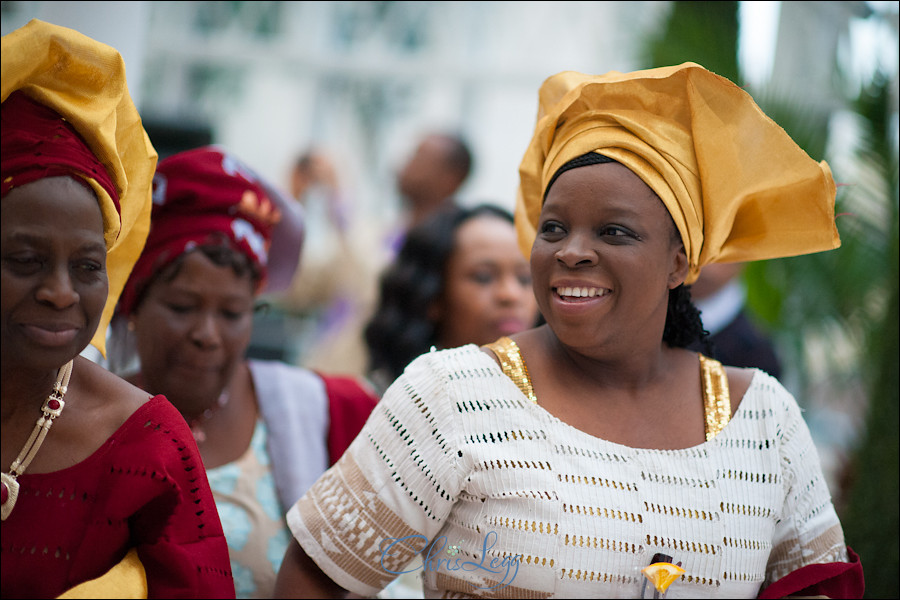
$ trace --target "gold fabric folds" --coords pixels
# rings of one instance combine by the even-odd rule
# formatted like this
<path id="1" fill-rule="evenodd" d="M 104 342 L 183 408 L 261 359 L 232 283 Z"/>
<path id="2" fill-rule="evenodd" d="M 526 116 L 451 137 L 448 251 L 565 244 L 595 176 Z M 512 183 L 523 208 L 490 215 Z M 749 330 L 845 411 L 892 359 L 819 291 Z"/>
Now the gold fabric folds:
<path id="1" fill-rule="evenodd" d="M 686 284 L 695 281 L 703 265 L 713 262 L 739 262 L 799 255 L 838 248 L 841 242 L 834 220 L 835 184 L 828 163 L 813 160 L 735 84 L 691 62 L 677 66 L 597 76 L 568 71 L 549 77 L 540 88 L 537 126 L 520 166 L 520 183 L 515 211 L 521 249 L 528 256 L 533 243 L 546 187 L 555 172 L 567 161 L 594 150 L 625 165 L 657 193 L 669 211 L 681 235 L 690 264 Z"/>
<path id="2" fill-rule="evenodd" d="M 2 102 L 17 89 L 53 109 L 70 122 L 84 139 L 111 176 L 119 193 L 121 217 L 108 194 L 93 180 L 89 181 L 99 200 L 103 216 L 107 249 L 107 269 L 109 280 L 109 296 L 99 325 L 91 343 L 105 355 L 105 335 L 118 298 L 132 268 L 143 248 L 150 225 L 151 201 L 151 184 L 157 161 L 157 154 L 150 142 L 127 88 L 124 62 L 119 52 L 76 31 L 36 20 L 2 37 Z"/>
<path id="3" fill-rule="evenodd" d="M 121 561 L 106 573 L 95 579 L 84 582 L 66 591 L 57 598 L 62 599 L 114 598 L 122 600 L 131 599 L 146 599 L 148 595 L 148 587 L 145 570 L 136 549 L 132 548 Z"/>

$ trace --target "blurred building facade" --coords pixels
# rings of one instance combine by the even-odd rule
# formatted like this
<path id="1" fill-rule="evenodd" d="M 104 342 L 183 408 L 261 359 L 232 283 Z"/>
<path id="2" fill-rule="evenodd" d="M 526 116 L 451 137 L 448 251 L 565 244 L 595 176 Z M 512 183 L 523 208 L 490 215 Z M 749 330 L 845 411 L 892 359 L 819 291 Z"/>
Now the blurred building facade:
<path id="1" fill-rule="evenodd" d="M 392 219 L 397 209 L 393 172 L 425 130 L 441 127 L 461 132 L 472 144 L 477 164 L 462 197 L 513 205 L 519 161 L 532 131 L 538 87 L 545 77 L 564 69 L 600 72 L 638 68 L 638 42 L 664 15 L 668 2 L 260 2 L 3 2 L 3 34 L 35 17 L 79 30 L 121 49 L 128 68 L 130 88 L 151 133 L 180 127 L 196 141 L 207 128 L 212 141 L 225 145 L 274 181 L 284 182 L 292 160 L 309 145 L 322 146 L 340 161 L 338 167 L 359 211 L 376 219 Z"/>
<path id="2" fill-rule="evenodd" d="M 74 28 L 118 48 L 125 57 L 131 91 L 162 156 L 177 148 L 177 129 L 183 131 L 185 145 L 208 141 L 224 144 L 273 181 L 285 183 L 293 159 L 308 146 L 319 146 L 334 155 L 357 212 L 376 221 L 393 219 L 398 209 L 393 173 L 424 131 L 440 127 L 461 132 L 473 146 L 476 168 L 462 192 L 463 200 L 495 202 L 513 207 L 518 164 L 531 133 L 536 110 L 536 90 L 546 77 L 563 69 L 587 72 L 626 71 L 641 67 L 641 43 L 664 19 L 671 2 L 278 2 L 138 1 L 134 2 L 3 2 L 3 34 L 35 17 Z M 830 102 L 832 60 L 847 34 L 849 20 L 866 16 L 865 2 L 783 2 L 773 3 L 782 15 L 771 73 L 772 82 Z M 761 46 L 770 42 L 757 39 L 749 43 Z"/>

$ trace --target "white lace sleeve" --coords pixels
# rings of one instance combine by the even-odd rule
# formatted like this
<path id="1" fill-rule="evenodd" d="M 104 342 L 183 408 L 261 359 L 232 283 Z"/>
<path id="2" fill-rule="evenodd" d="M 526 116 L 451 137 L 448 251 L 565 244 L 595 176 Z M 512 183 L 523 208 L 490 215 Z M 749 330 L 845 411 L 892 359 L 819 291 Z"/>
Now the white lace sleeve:
<path id="1" fill-rule="evenodd" d="M 432 355 L 425 355 L 412 363 L 404 374 L 388 389 L 360 434 L 342 457 L 290 510 L 287 517 L 292 532 L 309 556 L 339 585 L 358 594 L 373 595 L 390 583 L 439 530 L 454 504 L 463 479 L 454 442 L 456 421 L 447 398 L 446 375 Z"/>

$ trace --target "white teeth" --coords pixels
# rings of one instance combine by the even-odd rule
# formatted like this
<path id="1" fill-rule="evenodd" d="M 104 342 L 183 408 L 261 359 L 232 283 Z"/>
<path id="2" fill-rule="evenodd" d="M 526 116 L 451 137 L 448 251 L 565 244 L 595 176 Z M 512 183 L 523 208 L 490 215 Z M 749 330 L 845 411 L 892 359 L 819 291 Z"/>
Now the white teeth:
<path id="1" fill-rule="evenodd" d="M 603 291 L 597 288 L 577 287 L 567 287 L 563 288 L 558 288 L 557 292 L 560 296 L 567 297 L 593 297 L 603 295 Z"/>

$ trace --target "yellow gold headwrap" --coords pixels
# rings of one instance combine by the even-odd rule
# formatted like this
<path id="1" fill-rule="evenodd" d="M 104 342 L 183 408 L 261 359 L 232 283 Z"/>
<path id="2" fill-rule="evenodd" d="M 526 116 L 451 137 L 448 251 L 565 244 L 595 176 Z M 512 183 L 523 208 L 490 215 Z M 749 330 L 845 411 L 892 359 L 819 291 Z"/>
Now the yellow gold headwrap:
<path id="1" fill-rule="evenodd" d="M 2 102 L 18 90 L 55 111 L 72 124 L 107 170 L 118 191 L 121 216 L 106 191 L 95 180 L 88 180 L 98 197 L 104 222 L 104 232 L 107 245 L 107 269 L 109 280 L 109 296 L 92 343 L 105 355 L 105 334 L 118 298 L 132 268 L 142 250 L 149 230 L 151 207 L 151 184 L 157 161 L 157 154 L 150 142 L 127 88 L 124 62 L 117 50 L 73 30 L 32 19 L 27 25 L 2 37 Z"/>
<path id="2" fill-rule="evenodd" d="M 828 163 L 814 161 L 736 85 L 694 63 L 627 73 L 610 72 L 601 77 L 566 71 L 548 78 L 540 89 L 536 129 L 520 166 L 520 183 L 516 206 L 516 220 L 521 250 L 529 256 L 547 186 L 557 169 L 575 157 L 594 151 L 620 162 L 640 177 L 662 200 L 679 230 L 691 268 L 685 283 L 695 282 L 702 266 L 712 262 L 739 262 L 799 255 L 838 248 L 841 242 L 834 221 L 835 184 Z"/>

